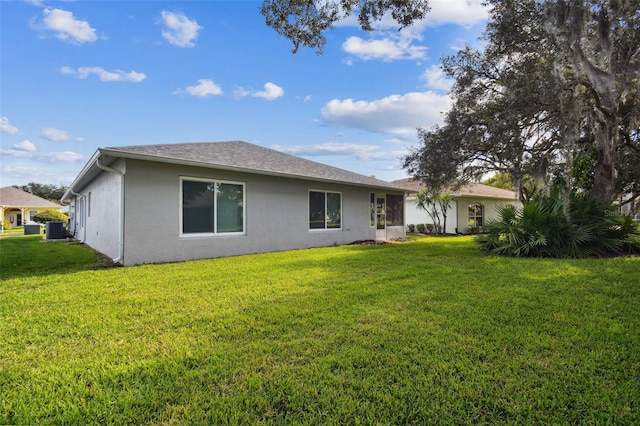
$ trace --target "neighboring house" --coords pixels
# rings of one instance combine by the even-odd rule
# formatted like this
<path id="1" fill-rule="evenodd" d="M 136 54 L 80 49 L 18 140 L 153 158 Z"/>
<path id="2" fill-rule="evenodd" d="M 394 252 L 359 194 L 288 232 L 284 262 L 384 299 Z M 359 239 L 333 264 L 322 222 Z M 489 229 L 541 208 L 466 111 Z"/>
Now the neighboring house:
<path id="1" fill-rule="evenodd" d="M 621 213 L 624 215 L 633 217 L 636 221 L 640 222 L 640 210 L 639 206 L 640 204 L 640 200 L 636 199 L 635 201 L 629 202 L 628 201 L 632 196 L 628 194 L 623 194 L 619 200 L 619 204 L 622 204 Z"/>
<path id="2" fill-rule="evenodd" d="M 381 240 L 405 237 L 404 189 L 390 183 L 244 142 L 214 142 L 101 148 L 90 158 L 61 200 L 70 206 L 70 231 L 80 240 L 124 265 L 166 262 L 345 244 L 363 240 Z"/>
<path id="3" fill-rule="evenodd" d="M 515 192 L 477 183 L 471 183 L 451 193 L 453 201 L 447 215 L 447 233 L 467 233 L 475 227 L 481 228 L 487 220 L 497 218 L 497 206 L 504 204 L 512 204 L 520 208 L 522 206 Z M 406 224 L 423 224 L 432 223 L 432 219 L 424 210 L 417 207 L 416 193 L 426 189 L 421 182 L 409 178 L 394 181 L 393 183 L 405 188 L 412 193 L 405 198 Z"/>
<path id="4" fill-rule="evenodd" d="M 0 188 L 0 217 L 2 218 L 1 229 L 7 228 L 8 229 L 24 225 L 25 223 L 32 222 L 32 218 L 39 212 L 46 209 L 51 209 L 59 211 L 63 211 L 63 206 L 34 195 L 17 188 L 10 186 Z"/>

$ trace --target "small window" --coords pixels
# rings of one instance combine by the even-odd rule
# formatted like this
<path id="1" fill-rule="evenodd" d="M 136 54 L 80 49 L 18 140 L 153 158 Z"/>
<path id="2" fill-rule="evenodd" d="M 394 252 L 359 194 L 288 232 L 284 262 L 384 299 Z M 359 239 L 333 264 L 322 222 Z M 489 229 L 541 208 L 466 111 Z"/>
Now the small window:
<path id="1" fill-rule="evenodd" d="M 244 183 L 196 179 L 182 179 L 181 193 L 182 203 L 182 234 L 244 234 L 245 203 L 244 198 L 245 190 Z"/>
<path id="2" fill-rule="evenodd" d="M 370 197 L 370 226 L 372 227 L 376 226 L 376 205 L 375 194 L 371 192 Z"/>
<path id="3" fill-rule="evenodd" d="M 477 227 L 479 228 L 483 226 L 484 210 L 483 204 L 475 203 L 468 206 L 468 227 Z"/>
<path id="4" fill-rule="evenodd" d="M 314 191 L 309 191 L 309 229 L 341 229 L 341 193 L 336 192 Z"/>

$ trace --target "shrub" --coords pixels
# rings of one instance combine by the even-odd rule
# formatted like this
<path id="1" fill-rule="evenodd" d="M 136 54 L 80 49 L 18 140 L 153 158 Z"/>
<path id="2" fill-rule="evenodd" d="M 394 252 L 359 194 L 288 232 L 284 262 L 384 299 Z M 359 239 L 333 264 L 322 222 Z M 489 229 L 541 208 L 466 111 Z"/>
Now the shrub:
<path id="1" fill-rule="evenodd" d="M 47 209 L 37 213 L 33 218 L 34 221 L 40 223 L 45 223 L 49 221 L 63 221 L 65 222 L 69 220 L 67 215 L 56 210 L 51 209 Z"/>
<path id="2" fill-rule="evenodd" d="M 520 210 L 511 205 L 500 206 L 498 210 L 499 219 L 487 221 L 483 229 L 485 233 L 476 237 L 481 249 L 491 253 L 519 257 L 543 257 L 574 258 L 617 255 L 628 253 L 640 253 L 640 231 L 632 218 L 618 214 L 613 206 L 602 204 L 593 199 L 583 195 L 575 195 L 571 197 L 569 208 L 569 219 L 565 216 L 561 199 L 552 195 L 536 196 Z"/>
<path id="3" fill-rule="evenodd" d="M 416 228 L 415 224 L 409 224 L 408 226 L 407 224 L 408 230 L 409 233 L 414 233 Z"/>
<path id="4" fill-rule="evenodd" d="M 416 228 L 419 233 L 423 233 L 424 235 L 425 231 L 425 225 L 423 224 L 418 224 Z"/>
<path id="5" fill-rule="evenodd" d="M 431 234 L 433 233 L 434 229 L 434 224 L 428 223 L 430 224 L 425 224 L 426 231 Z"/>

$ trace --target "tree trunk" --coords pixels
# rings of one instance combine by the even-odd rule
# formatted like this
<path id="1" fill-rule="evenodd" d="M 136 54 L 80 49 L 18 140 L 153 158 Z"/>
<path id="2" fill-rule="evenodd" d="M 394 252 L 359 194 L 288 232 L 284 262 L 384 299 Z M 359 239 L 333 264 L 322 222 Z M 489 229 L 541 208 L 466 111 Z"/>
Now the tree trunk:
<path id="1" fill-rule="evenodd" d="M 616 169 L 615 150 L 618 134 L 617 129 L 619 120 L 618 111 L 620 92 L 617 87 L 615 75 L 612 69 L 612 44 L 610 38 L 610 24 L 608 14 L 608 5 L 603 4 L 597 17 L 594 22 L 599 31 L 588 34 L 587 21 L 594 19 L 593 12 L 586 7 L 584 2 L 564 1 L 560 0 L 556 4 L 555 14 L 556 22 L 555 33 L 561 49 L 573 71 L 573 79 L 576 85 L 585 87 L 593 100 L 592 113 L 597 123 L 594 134 L 596 147 L 598 154 L 594 171 L 594 184 L 590 194 L 603 202 L 610 202 L 615 193 L 616 181 Z"/>

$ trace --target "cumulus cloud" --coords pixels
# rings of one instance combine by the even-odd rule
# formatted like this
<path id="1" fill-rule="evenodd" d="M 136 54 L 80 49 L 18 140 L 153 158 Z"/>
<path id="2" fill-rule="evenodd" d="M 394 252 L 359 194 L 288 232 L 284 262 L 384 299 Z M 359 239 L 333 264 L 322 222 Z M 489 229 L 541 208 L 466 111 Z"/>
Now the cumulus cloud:
<path id="1" fill-rule="evenodd" d="M 6 117 L 0 117 L 0 130 L 2 133 L 9 134 L 18 134 L 19 132 L 18 128 L 14 126 L 9 123 L 9 119 Z"/>
<path id="2" fill-rule="evenodd" d="M 77 78 L 81 79 L 85 79 L 94 74 L 103 82 L 121 81 L 128 82 L 134 82 L 136 83 L 141 82 L 146 79 L 146 74 L 133 71 L 127 72 L 119 70 L 112 71 L 108 71 L 100 67 L 80 67 L 76 69 L 67 66 L 60 68 L 60 72 L 64 74 L 73 75 Z"/>
<path id="3" fill-rule="evenodd" d="M 245 97 L 249 96 L 262 98 L 268 100 L 273 100 L 278 98 L 284 95 L 284 89 L 277 85 L 271 82 L 267 82 L 263 87 L 263 90 L 259 91 L 252 90 L 242 87 L 236 87 L 234 94 L 237 97 Z"/>
<path id="4" fill-rule="evenodd" d="M 193 21 L 180 12 L 169 12 L 164 10 L 161 12 L 163 23 L 165 27 L 162 31 L 162 36 L 171 44 L 178 47 L 195 47 L 195 41 L 199 35 L 199 31 L 203 29 L 194 18 Z"/>
<path id="5" fill-rule="evenodd" d="M 75 44 L 81 44 L 89 42 L 93 42 L 97 40 L 96 31 L 88 22 L 75 18 L 71 12 L 60 9 L 54 9 L 44 8 L 42 21 L 33 25 L 37 29 L 41 29 L 55 32 L 56 39 Z"/>
<path id="6" fill-rule="evenodd" d="M 40 134 L 45 139 L 52 141 L 61 141 L 70 140 L 71 136 L 66 131 L 53 128 L 43 128 Z"/>
<path id="7" fill-rule="evenodd" d="M 364 60 L 382 60 L 388 62 L 395 60 L 416 60 L 426 58 L 427 47 L 413 44 L 414 36 L 405 37 L 396 35 L 381 39 L 377 39 L 365 40 L 359 37 L 354 36 L 350 37 L 343 43 L 342 48 L 345 52 Z"/>
<path id="8" fill-rule="evenodd" d="M 441 90 L 447 92 L 450 90 L 454 82 L 455 81 L 447 77 L 442 69 L 439 65 L 433 65 L 429 68 L 427 68 L 420 78 L 426 82 L 425 87 L 428 89 Z"/>
<path id="9" fill-rule="evenodd" d="M 198 84 L 193 86 L 189 86 L 185 89 L 178 89 L 172 93 L 176 95 L 186 93 L 190 95 L 203 98 L 213 96 L 222 95 L 223 91 L 220 85 L 216 84 L 213 80 L 209 79 L 201 79 L 197 80 Z"/>
<path id="10" fill-rule="evenodd" d="M 275 150 L 300 156 L 329 156 L 336 155 L 352 157 L 361 160 L 392 160 L 396 159 L 402 154 L 398 151 L 384 151 L 380 146 L 376 145 L 345 143 L 328 142 L 328 143 L 309 145 L 296 145 L 292 146 L 276 145 L 270 147 Z"/>
<path id="11" fill-rule="evenodd" d="M 28 140 L 25 140 L 21 142 L 13 145 L 14 150 L 29 152 L 33 152 L 37 151 L 35 145 Z"/>
<path id="12" fill-rule="evenodd" d="M 262 98 L 269 100 L 276 99 L 284 95 L 284 90 L 279 86 L 271 82 L 267 82 L 264 86 L 264 90 L 252 93 L 252 96 Z"/>
<path id="13" fill-rule="evenodd" d="M 403 95 L 392 95 L 375 101 L 355 101 L 351 99 L 340 100 L 334 99 L 325 104 L 321 111 L 321 118 L 327 125 L 343 127 L 356 128 L 372 132 L 390 134 L 405 140 L 414 140 L 417 127 L 429 127 L 442 122 L 441 113 L 449 108 L 451 101 L 448 96 L 437 94 L 431 91 L 426 92 L 414 92 Z"/>

